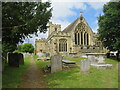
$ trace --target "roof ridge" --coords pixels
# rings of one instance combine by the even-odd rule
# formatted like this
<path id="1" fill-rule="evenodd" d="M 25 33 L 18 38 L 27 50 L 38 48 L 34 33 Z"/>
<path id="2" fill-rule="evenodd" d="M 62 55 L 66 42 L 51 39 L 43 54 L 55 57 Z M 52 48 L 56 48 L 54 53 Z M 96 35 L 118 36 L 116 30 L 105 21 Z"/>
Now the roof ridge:
<path id="1" fill-rule="evenodd" d="M 73 25 L 75 24 L 75 22 L 81 17 L 78 17 L 78 18 L 67 26 L 63 31 L 64 33 L 67 29 L 68 28 Z"/>

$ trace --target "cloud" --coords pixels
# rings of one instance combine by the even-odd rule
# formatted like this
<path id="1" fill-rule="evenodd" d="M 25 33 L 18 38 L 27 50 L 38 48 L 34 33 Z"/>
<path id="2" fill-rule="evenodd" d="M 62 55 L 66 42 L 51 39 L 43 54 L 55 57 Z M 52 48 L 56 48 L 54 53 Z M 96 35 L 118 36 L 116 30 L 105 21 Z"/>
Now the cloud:
<path id="1" fill-rule="evenodd" d="M 61 20 L 54 18 L 50 20 L 54 23 L 52 24 L 60 24 L 61 26 L 61 30 L 62 30 L 67 27 L 67 26 L 71 23 L 66 20 Z"/>
<path id="2" fill-rule="evenodd" d="M 98 20 L 96 19 L 94 23 L 94 24 L 98 24 Z"/>
<path id="3" fill-rule="evenodd" d="M 97 29 L 100 27 L 97 26 L 91 30 L 93 30 L 93 32 L 98 33 Z"/>
<path id="4" fill-rule="evenodd" d="M 52 10 L 53 18 L 65 17 L 69 16 L 76 15 L 76 12 L 70 9 L 73 9 L 71 8 L 82 9 L 82 10 L 86 9 L 86 5 L 84 3 L 80 2 L 75 2 L 76 0 L 73 2 L 52 2 L 53 12 Z"/>
<path id="5" fill-rule="evenodd" d="M 107 2 L 88 2 L 89 5 L 93 8 L 97 10 L 98 9 L 102 9 L 104 4 Z"/>
<path id="6" fill-rule="evenodd" d="M 56 0 L 58 1 L 53 0 L 51 1 L 51 5 L 53 8 L 52 15 L 53 15 L 50 21 L 51 21 L 55 24 L 61 24 L 61 30 L 62 30 L 70 24 L 72 22 L 67 21 L 67 17 L 72 16 L 76 16 L 77 14 L 77 12 L 72 10 L 74 9 L 72 8 L 76 9 L 80 9 L 83 10 L 87 9 L 87 5 L 83 2 L 79 2 L 78 0 L 71 1 L 67 0 Z M 34 34 L 30 35 L 34 38 L 29 38 L 29 41 L 26 37 L 25 42 L 29 43 L 28 42 L 33 44 L 34 46 L 35 44 L 35 39 L 46 38 L 48 37 L 48 32 L 44 33 L 46 34 L 40 33 L 39 32 L 38 36 L 37 38 Z M 94 2 L 88 2 L 88 4 L 92 7 L 97 10 L 98 9 L 102 8 L 104 4 L 103 2 L 96 2 L 98 3 Z M 98 27 L 97 25 L 94 29 L 93 27 L 93 31 L 96 32 L 97 32 Z M 97 24 L 97 20 L 93 23 Z M 60 19 L 61 17 L 62 19 L 62 20 Z"/>
<path id="7" fill-rule="evenodd" d="M 35 46 L 35 40 L 38 39 L 43 38 L 47 38 L 48 36 L 48 32 L 44 33 L 39 33 L 38 31 L 38 36 L 35 36 L 35 34 L 31 34 L 32 38 L 25 38 L 24 43 L 32 43 L 33 46 Z"/>

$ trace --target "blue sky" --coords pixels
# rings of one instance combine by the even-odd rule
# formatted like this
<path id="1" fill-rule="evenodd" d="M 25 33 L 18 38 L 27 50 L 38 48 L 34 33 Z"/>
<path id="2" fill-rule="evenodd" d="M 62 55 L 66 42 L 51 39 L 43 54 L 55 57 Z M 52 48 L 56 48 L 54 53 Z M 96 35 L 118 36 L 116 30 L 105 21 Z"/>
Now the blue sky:
<path id="1" fill-rule="evenodd" d="M 82 13 L 84 17 L 93 31 L 93 32 L 97 32 L 98 26 L 97 22 L 98 22 L 97 18 L 100 14 L 103 15 L 102 9 L 103 11 L 103 5 L 107 3 L 107 1 L 103 2 L 79 2 L 79 0 L 74 0 L 70 1 L 66 0 L 62 1 L 64 0 L 59 1 L 59 0 L 58 1 L 56 0 L 57 1 L 52 0 L 51 3 L 52 8 L 53 6 L 52 17 L 50 20 L 51 21 L 55 24 L 61 24 L 62 30 L 75 20 L 80 16 L 80 11 L 84 12 Z M 48 37 L 48 32 L 44 33 L 46 34 L 40 33 L 38 31 L 38 37 L 36 37 L 33 33 L 32 37 L 33 35 L 33 38 L 25 39 L 25 42 L 23 43 L 32 43 L 34 46 L 35 40 L 35 39 L 46 38 Z"/>

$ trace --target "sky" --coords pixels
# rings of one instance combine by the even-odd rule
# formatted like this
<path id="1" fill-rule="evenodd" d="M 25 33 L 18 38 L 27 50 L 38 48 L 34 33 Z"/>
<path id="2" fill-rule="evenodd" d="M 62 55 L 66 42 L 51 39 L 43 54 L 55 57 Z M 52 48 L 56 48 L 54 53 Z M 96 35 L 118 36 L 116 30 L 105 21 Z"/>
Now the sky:
<path id="1" fill-rule="evenodd" d="M 56 0 L 56 1 L 54 0 L 50 1 L 52 0 L 48 0 L 51 2 L 51 7 L 53 8 L 52 15 L 51 19 L 49 20 L 53 22 L 53 24 L 61 24 L 61 30 L 62 30 L 75 20 L 80 16 L 80 11 L 84 12 L 82 14 L 83 16 L 86 20 L 89 25 L 93 31 L 93 32 L 97 33 L 98 25 L 98 21 L 97 17 L 100 15 L 103 15 L 102 9 L 103 11 L 103 5 L 107 3 L 110 0 L 100 0 L 102 1 L 96 0 L 91 0 L 91 2 L 86 2 L 89 0 L 84 0 L 84 2 L 81 0 L 82 1 L 78 0 Z M 34 47 L 35 43 L 35 39 L 46 38 L 48 37 L 48 32 L 44 33 L 46 34 L 40 33 L 38 31 L 38 37 L 33 34 L 31 36 L 34 38 L 26 38 L 24 41 L 24 43 L 32 43 Z M 47 0 L 42 1 L 44 2 Z"/>

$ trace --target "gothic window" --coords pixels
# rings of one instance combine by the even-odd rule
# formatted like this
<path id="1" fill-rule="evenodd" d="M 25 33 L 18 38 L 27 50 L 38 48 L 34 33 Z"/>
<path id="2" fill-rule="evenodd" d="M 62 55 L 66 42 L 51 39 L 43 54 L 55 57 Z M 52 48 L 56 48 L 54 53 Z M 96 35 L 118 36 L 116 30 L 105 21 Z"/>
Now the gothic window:
<path id="1" fill-rule="evenodd" d="M 81 45 L 83 45 L 83 35 L 81 31 Z"/>
<path id="2" fill-rule="evenodd" d="M 75 44 L 77 44 L 77 33 L 75 33 Z"/>
<path id="3" fill-rule="evenodd" d="M 59 52 L 67 52 L 67 40 L 65 39 L 60 39 L 59 42 Z"/>
<path id="4" fill-rule="evenodd" d="M 84 33 L 84 45 L 86 45 L 86 33 Z"/>
<path id="5" fill-rule="evenodd" d="M 89 36 L 87 32 L 87 45 L 89 45 Z"/>
<path id="6" fill-rule="evenodd" d="M 75 38 L 75 45 L 88 45 L 89 43 L 89 38 L 87 33 L 83 33 L 86 32 L 86 25 L 84 23 L 80 23 L 76 26 L 74 36 L 75 36 L 74 40 Z"/>

